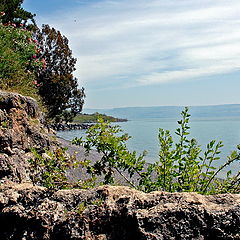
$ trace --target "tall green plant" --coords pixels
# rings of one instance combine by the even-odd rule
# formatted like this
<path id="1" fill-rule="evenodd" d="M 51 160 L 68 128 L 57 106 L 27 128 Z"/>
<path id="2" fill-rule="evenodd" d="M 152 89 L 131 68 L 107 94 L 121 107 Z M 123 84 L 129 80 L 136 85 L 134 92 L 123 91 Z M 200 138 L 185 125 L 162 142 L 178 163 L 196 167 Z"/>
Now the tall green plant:
<path id="1" fill-rule="evenodd" d="M 225 180 L 217 178 L 219 173 L 229 165 L 240 159 L 239 155 L 236 150 L 229 156 L 227 161 L 217 169 L 215 162 L 220 160 L 219 153 L 220 155 L 220 150 L 223 146 L 222 142 L 217 142 L 214 140 L 207 144 L 206 151 L 202 150 L 194 138 L 189 138 L 189 119 L 190 115 L 187 107 L 181 112 L 182 120 L 178 121 L 179 127 L 177 128 L 175 133 L 178 137 L 178 142 L 174 144 L 173 139 L 168 130 L 159 129 L 159 142 L 160 148 L 159 155 L 159 159 L 156 163 L 152 164 L 148 167 L 148 171 L 142 173 L 142 178 L 140 182 L 140 188 L 145 191 L 160 190 L 172 192 L 193 191 L 199 192 L 204 194 L 224 192 L 224 189 L 230 192 L 230 188 L 222 187 L 225 185 L 234 186 L 238 192 L 240 187 L 236 188 L 236 184 L 233 184 L 235 178 L 235 182 L 239 183 L 239 173 L 234 177 L 230 177 L 230 173 L 229 171 Z"/>
<path id="2" fill-rule="evenodd" d="M 129 138 L 128 134 L 122 134 L 122 130 L 117 126 L 111 126 L 109 123 L 99 119 L 98 123 L 90 128 L 87 132 L 86 139 L 78 138 L 73 139 L 73 143 L 84 147 L 87 153 L 94 149 L 100 154 L 100 159 L 94 162 L 89 159 L 78 161 L 72 159 L 66 158 L 64 149 L 58 149 L 54 152 L 46 151 L 45 157 L 33 149 L 34 157 L 30 162 L 34 182 L 50 188 L 78 187 L 85 188 L 101 183 L 97 179 L 97 177 L 103 177 L 103 184 L 118 184 L 116 174 L 120 175 L 125 181 L 129 185 L 137 189 L 147 192 L 158 190 L 172 192 L 198 192 L 203 194 L 230 193 L 240 193 L 240 172 L 233 176 L 229 170 L 226 177 L 222 179 L 218 178 L 218 174 L 228 166 L 234 162 L 240 160 L 239 152 L 235 151 L 231 153 L 226 162 L 217 168 L 215 162 L 220 160 L 219 154 L 223 144 L 214 140 L 207 144 L 205 152 L 202 150 L 194 138 L 189 138 L 189 120 L 188 107 L 181 112 L 182 120 L 178 121 L 179 126 L 176 130 L 178 141 L 174 143 L 173 138 L 168 130 L 159 129 L 159 160 L 152 164 L 145 162 L 144 157 L 145 153 L 137 157 L 136 152 L 131 152 L 127 150 L 126 142 Z M 89 173 L 91 177 L 84 180 L 80 179 L 78 183 L 68 183 L 65 172 L 70 166 L 80 166 L 85 169 Z"/>

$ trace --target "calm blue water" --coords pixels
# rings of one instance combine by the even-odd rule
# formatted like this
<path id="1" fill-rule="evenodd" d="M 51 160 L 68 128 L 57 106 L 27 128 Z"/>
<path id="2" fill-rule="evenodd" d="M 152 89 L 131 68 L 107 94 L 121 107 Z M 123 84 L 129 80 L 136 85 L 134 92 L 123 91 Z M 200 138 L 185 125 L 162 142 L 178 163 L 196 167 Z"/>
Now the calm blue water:
<path id="1" fill-rule="evenodd" d="M 215 164 L 218 166 L 224 162 L 231 151 L 236 150 L 236 145 L 240 144 L 240 117 L 219 117 L 217 118 L 194 118 L 190 119 L 190 130 L 191 134 L 190 137 L 197 139 L 200 146 L 201 144 L 203 150 L 205 150 L 207 144 L 212 140 L 223 141 L 224 146 L 221 153 L 221 159 Z M 127 144 L 130 151 L 136 150 L 139 154 L 145 150 L 149 151 L 145 159 L 149 162 L 155 162 L 158 158 L 158 153 L 159 149 L 158 144 L 158 129 L 161 128 L 165 129 L 170 130 L 174 137 L 174 131 L 178 126 L 177 122 L 178 118 L 170 118 L 166 119 L 160 118 L 155 118 L 151 119 L 145 119 L 133 120 L 126 122 L 118 123 L 124 131 L 128 133 L 132 137 Z M 72 140 L 75 137 L 83 136 L 85 132 L 81 130 L 73 130 L 75 131 L 58 132 L 58 135 L 68 140 Z M 236 171 L 240 171 L 239 163 L 235 163 L 231 168 L 232 170 Z M 177 139 L 175 136 L 174 138 L 176 141 Z"/>

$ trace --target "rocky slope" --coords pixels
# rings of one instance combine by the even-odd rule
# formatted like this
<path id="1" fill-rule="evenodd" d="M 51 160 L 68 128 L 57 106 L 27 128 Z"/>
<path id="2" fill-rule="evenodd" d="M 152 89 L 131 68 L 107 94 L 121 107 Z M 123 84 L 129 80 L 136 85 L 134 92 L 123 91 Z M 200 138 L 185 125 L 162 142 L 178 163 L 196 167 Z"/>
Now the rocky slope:
<path id="1" fill-rule="evenodd" d="M 29 167 L 27 159 L 32 158 L 31 148 L 42 149 L 49 146 L 53 143 L 53 139 L 43 125 L 42 120 L 42 115 L 35 100 L 29 97 L 25 97 L 19 94 L 3 92 L 0 91 L 0 180 L 4 180 L 9 179 L 16 182 L 24 182 L 29 181 Z"/>
<path id="2" fill-rule="evenodd" d="M 70 239 L 77 240 L 127 240 L 138 239 L 142 240 L 181 239 L 240 239 L 240 194 L 229 194 L 210 196 L 204 196 L 194 193 L 172 193 L 160 192 L 144 193 L 127 187 L 113 186 L 102 186 L 95 189 L 85 190 L 81 189 L 63 190 L 54 191 L 38 186 L 34 186 L 31 182 L 29 165 L 27 160 L 32 157 L 31 152 L 32 147 L 40 149 L 58 144 L 44 127 L 42 117 L 34 100 L 17 94 L 0 92 L 0 217 L 0 239 L 6 240 L 10 239 L 17 240 L 66 240 Z"/>

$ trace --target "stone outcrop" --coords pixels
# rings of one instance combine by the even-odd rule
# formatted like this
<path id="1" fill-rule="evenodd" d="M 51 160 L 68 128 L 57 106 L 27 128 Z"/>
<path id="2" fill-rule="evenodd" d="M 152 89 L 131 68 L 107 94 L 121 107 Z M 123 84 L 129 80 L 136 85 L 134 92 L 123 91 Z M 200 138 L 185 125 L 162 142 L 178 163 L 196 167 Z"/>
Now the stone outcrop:
<path id="1" fill-rule="evenodd" d="M 61 190 L 54 192 L 50 191 L 45 188 L 28 184 L 17 184 L 13 185 L 5 185 L 0 187 L 0 207 L 1 211 L 0 218 L 0 239 L 12 239 L 23 240 L 38 239 L 65 240 L 69 239 L 96 240 L 138 240 L 145 239 L 149 240 L 174 239 L 240 239 L 240 195 L 233 195 L 229 194 L 210 196 L 205 196 L 195 193 L 172 193 L 160 192 L 144 193 L 127 187 L 111 186 L 104 186 L 89 190 Z"/>
<path id="2" fill-rule="evenodd" d="M 25 97 L 19 94 L 3 92 L 0 91 L 0 180 L 8 179 L 17 182 L 22 182 L 29 181 L 29 168 L 27 160 L 32 157 L 31 148 L 42 149 L 50 146 L 53 141 L 43 124 L 43 120 L 42 115 L 38 108 L 37 102 L 33 99 L 29 97 Z"/>

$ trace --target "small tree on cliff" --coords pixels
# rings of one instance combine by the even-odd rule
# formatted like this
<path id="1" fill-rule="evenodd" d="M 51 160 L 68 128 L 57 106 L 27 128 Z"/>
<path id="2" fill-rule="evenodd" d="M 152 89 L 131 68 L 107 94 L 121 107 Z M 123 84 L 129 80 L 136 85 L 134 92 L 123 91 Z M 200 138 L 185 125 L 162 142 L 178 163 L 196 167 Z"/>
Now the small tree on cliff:
<path id="1" fill-rule="evenodd" d="M 73 71 L 75 70 L 76 59 L 72 57 L 72 52 L 68 45 L 68 39 L 58 31 L 48 25 L 43 25 L 42 30 L 39 29 L 35 32 L 34 37 L 38 42 L 39 49 L 38 58 L 40 59 L 44 59 L 44 68 L 39 68 L 36 73 L 37 81 L 39 85 L 39 93 L 48 109 L 48 117 L 58 122 L 66 116 L 66 109 L 68 112 L 68 120 L 70 115 L 70 119 L 78 113 L 81 112 L 85 96 L 83 87 L 79 90 L 77 80 L 73 75 Z"/>
<path id="2" fill-rule="evenodd" d="M 21 6 L 24 0 L 1 0 L 0 3 L 0 12 L 4 13 L 4 16 L 2 16 L 2 23 L 5 24 L 11 23 L 12 24 L 16 24 L 17 28 L 18 27 L 21 25 L 22 25 L 26 26 L 29 19 L 35 26 L 34 16 L 36 15 L 23 9 Z"/>

